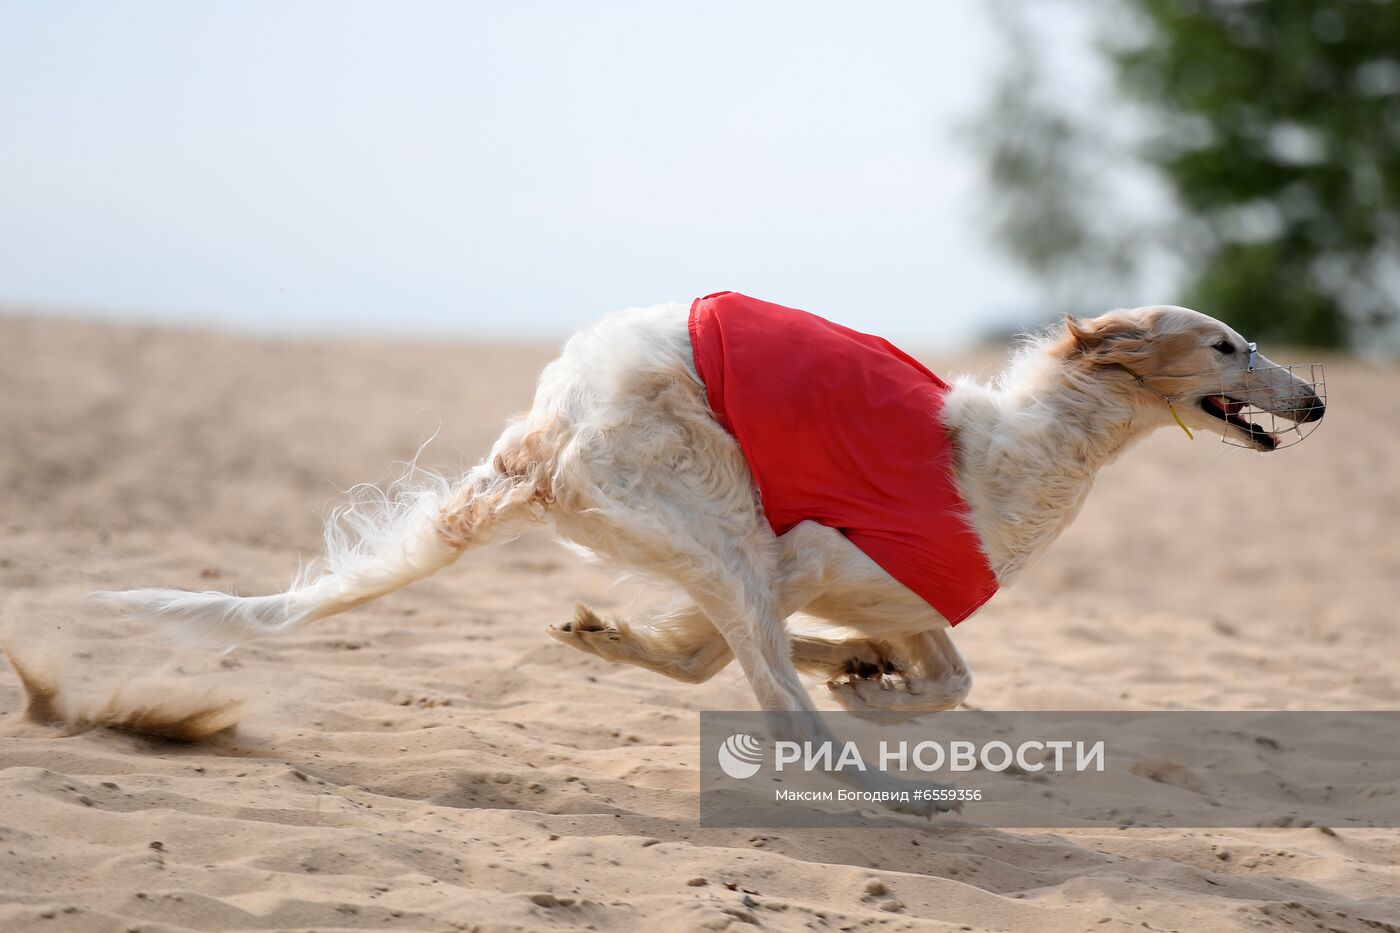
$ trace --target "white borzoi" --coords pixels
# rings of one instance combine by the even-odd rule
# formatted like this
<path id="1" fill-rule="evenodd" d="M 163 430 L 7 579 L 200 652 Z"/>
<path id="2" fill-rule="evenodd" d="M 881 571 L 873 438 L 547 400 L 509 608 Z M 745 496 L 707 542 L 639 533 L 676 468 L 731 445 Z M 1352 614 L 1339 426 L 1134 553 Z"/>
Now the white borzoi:
<path id="1" fill-rule="evenodd" d="M 549 519 L 562 537 L 625 567 L 671 580 L 688 596 L 688 603 L 657 618 L 608 622 L 581 606 L 572 622 L 549 629 L 550 636 L 581 651 L 697 684 L 737 657 L 765 711 L 813 711 L 797 671 L 824 676 L 836 701 L 848 710 L 915 713 L 953 708 L 968 695 L 972 678 L 941 617 L 833 529 L 806 521 L 777 538 L 765 521 L 740 447 L 712 416 L 692 355 L 685 305 L 619 311 L 573 337 L 541 376 L 532 409 L 507 427 L 487 457 L 458 482 L 407 483 L 344 508 L 327 528 L 325 556 L 283 593 L 255 598 L 154 588 L 103 595 L 129 608 L 181 621 L 183 634 L 220 647 L 290 631 L 367 602 L 449 566 L 466 551 Z M 1014 584 L 1077 514 L 1099 469 L 1148 432 L 1174 423 L 1227 436 L 1264 451 L 1278 441 L 1237 414 L 1244 404 L 1301 423 L 1321 419 L 1324 405 L 1310 384 L 1256 354 L 1238 333 L 1203 314 L 1177 307 L 1148 307 L 1065 324 L 1028 342 L 994 384 L 959 379 L 947 393 L 942 416 L 955 448 L 956 482 L 999 586 Z M 784 620 L 797 611 L 829 626 L 790 631 Z"/>

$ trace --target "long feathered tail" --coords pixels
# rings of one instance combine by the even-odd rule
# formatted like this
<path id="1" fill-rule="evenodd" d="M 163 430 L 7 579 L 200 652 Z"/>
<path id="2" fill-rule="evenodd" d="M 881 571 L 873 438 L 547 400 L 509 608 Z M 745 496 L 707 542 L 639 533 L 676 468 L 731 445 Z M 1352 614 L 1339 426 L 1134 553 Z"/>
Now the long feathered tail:
<path id="1" fill-rule="evenodd" d="M 226 650 L 258 637 L 290 633 L 315 620 L 343 612 L 433 574 L 452 563 L 462 551 L 448 544 L 437 530 L 438 517 L 451 500 L 454 488 L 445 478 L 410 465 L 402 478 L 383 489 L 367 484 L 351 490 L 350 501 L 332 514 L 325 528 L 325 555 L 304 568 L 287 591 L 275 595 L 244 597 L 213 591 L 193 592 L 167 588 L 152 588 L 96 593 L 94 597 L 128 611 L 174 623 L 170 632 L 173 640 L 197 646 Z"/>

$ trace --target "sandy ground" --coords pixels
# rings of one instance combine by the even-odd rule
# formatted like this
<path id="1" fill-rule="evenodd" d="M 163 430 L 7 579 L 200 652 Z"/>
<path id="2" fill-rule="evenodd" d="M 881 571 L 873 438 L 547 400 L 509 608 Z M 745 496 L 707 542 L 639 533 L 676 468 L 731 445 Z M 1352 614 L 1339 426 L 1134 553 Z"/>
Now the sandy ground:
<path id="1" fill-rule="evenodd" d="M 256 643 L 222 659 L 158 647 L 143 630 L 83 603 L 87 591 L 153 583 L 256 592 L 282 589 L 302 556 L 316 554 L 321 512 L 342 487 L 383 477 L 441 425 L 424 462 L 457 468 L 482 454 L 506 415 L 526 406 L 544 348 L 270 341 L 209 334 L 0 318 L 0 623 L 10 647 L 57 677 L 72 702 L 246 698 L 237 731 L 213 745 L 177 745 L 101 729 L 74 735 L 24 721 L 16 676 L 0 670 L 0 927 L 7 930 L 484 929 L 708 929 L 1151 930 L 1396 930 L 1400 917 L 1400 832 L 1319 829 L 998 831 L 928 828 L 845 832 L 698 829 L 697 711 L 752 706 L 737 667 L 699 688 L 599 662 L 548 640 L 545 625 L 567 619 L 575 601 L 626 614 L 634 594 L 542 535 L 476 554 L 438 578 L 283 640 Z M 1398 369 L 1341 361 L 1330 364 L 1332 410 L 1316 438 L 1268 458 L 1165 432 L 1105 471 L 1082 517 L 1025 584 L 1004 593 L 956 634 L 978 677 L 971 703 L 982 708 L 1388 709 L 1400 705 L 1396 620 L 1400 593 Z"/>

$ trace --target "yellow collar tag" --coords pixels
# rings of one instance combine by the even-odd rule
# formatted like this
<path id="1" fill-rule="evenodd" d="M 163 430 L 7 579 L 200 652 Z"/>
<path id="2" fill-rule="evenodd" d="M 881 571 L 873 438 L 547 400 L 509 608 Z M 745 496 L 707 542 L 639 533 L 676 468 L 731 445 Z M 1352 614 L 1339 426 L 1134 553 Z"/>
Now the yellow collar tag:
<path id="1" fill-rule="evenodd" d="M 1178 414 L 1174 406 L 1169 402 L 1167 402 L 1168 409 L 1176 423 L 1185 433 L 1189 439 L 1194 440 L 1194 435 Z"/>
<path id="2" fill-rule="evenodd" d="M 1127 372 L 1142 386 L 1162 398 L 1175 423 L 1179 426 L 1189 439 L 1194 440 L 1194 434 L 1185 423 L 1176 410 L 1170 397 L 1147 385 L 1145 378 L 1124 364 L 1118 363 L 1117 365 Z"/>

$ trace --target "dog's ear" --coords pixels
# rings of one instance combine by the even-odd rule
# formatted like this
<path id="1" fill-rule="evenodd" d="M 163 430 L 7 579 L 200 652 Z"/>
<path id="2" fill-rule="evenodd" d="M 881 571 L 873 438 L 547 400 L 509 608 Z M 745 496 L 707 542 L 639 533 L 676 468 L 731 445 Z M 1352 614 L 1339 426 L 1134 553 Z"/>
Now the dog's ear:
<path id="1" fill-rule="evenodd" d="M 1067 357 L 1093 364 L 1129 364 L 1141 358 L 1147 349 L 1149 333 L 1139 324 L 1118 316 L 1107 315 L 1083 321 L 1067 314 L 1064 322 L 1066 335 L 1062 347 Z"/>

